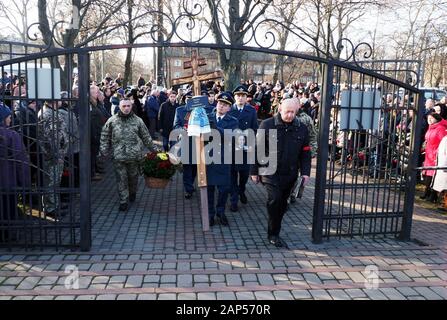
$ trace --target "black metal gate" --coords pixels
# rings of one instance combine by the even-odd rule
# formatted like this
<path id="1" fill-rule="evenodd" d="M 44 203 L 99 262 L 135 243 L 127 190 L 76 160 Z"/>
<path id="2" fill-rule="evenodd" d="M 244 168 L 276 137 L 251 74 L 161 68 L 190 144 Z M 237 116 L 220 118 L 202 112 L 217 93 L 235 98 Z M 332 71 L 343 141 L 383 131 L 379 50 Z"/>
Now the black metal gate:
<path id="1" fill-rule="evenodd" d="M 365 236 L 390 235 L 409 241 L 410 236 L 416 177 L 416 169 L 418 162 L 423 111 L 423 102 L 417 88 L 406 81 L 399 81 L 365 69 L 354 63 L 350 66 L 342 65 L 337 61 L 328 61 L 324 69 L 324 89 L 319 124 L 319 154 L 316 177 L 316 188 L 314 208 L 313 237 L 314 242 L 319 243 L 326 238 L 348 236 Z M 408 75 L 408 69 L 389 69 L 385 67 L 381 73 L 391 72 L 396 77 L 402 72 Z M 418 84 L 418 79 L 413 79 L 414 84 Z"/>
<path id="2" fill-rule="evenodd" d="M 90 145 L 88 100 L 78 97 L 88 97 L 88 74 L 89 56 L 76 51 L 58 50 L 49 53 L 42 47 L 33 47 L 37 53 L 28 52 L 27 45 L 18 53 L 9 46 L 9 60 L 0 61 L 2 76 L 0 101 L 11 109 L 11 125 L 7 127 L 0 127 L 2 131 L 0 146 L 1 180 L 0 187 L 0 247 L 41 248 L 49 247 L 56 249 L 64 247 L 88 250 L 90 246 L 90 155 Z M 5 74 L 15 75 L 12 79 L 2 78 Z M 62 63 L 63 68 L 58 67 Z"/>

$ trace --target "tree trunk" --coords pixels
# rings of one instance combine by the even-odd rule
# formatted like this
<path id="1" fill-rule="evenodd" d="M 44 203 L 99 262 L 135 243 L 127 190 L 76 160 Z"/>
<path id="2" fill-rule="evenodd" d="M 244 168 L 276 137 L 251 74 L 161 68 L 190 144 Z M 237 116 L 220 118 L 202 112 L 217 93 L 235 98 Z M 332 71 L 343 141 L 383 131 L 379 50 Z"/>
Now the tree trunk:
<path id="1" fill-rule="evenodd" d="M 125 62 L 125 66 L 124 64 L 125 69 L 124 76 L 123 85 L 124 89 L 131 81 L 132 59 L 132 48 L 128 48 L 127 50 Z"/>
<path id="2" fill-rule="evenodd" d="M 223 54 L 219 54 L 219 61 L 221 65 L 224 76 L 225 90 L 232 91 L 236 86 L 240 84 L 241 77 L 242 73 L 242 52 L 234 50 L 230 50 L 230 56 L 227 60 L 225 52 L 222 48 Z"/>
<path id="3" fill-rule="evenodd" d="M 43 40 L 45 44 L 50 48 L 49 51 L 51 51 L 54 47 L 53 35 L 50 27 L 46 11 L 47 7 L 47 0 L 39 0 L 38 3 L 39 28 L 42 34 Z M 61 69 L 61 65 L 59 61 L 59 56 L 55 56 L 48 59 L 52 69 Z M 67 90 L 66 74 L 65 70 L 61 70 L 61 90 Z"/>
<path id="4" fill-rule="evenodd" d="M 128 85 L 130 78 L 131 71 L 132 53 L 132 48 L 128 48 L 127 50 L 125 64 L 125 69 L 123 83 L 123 85 L 124 89 Z M 129 0 L 127 1 L 128 17 L 129 22 L 128 27 L 128 38 L 129 44 L 133 44 L 134 40 L 133 27 L 132 21 L 133 9 L 133 0 Z"/>
<path id="5" fill-rule="evenodd" d="M 164 82 L 163 53 L 163 47 L 158 47 L 157 50 L 157 85 L 160 86 L 164 86 Z M 158 10 L 160 13 L 157 18 L 158 18 L 158 25 L 160 26 L 158 32 L 158 42 L 161 43 L 163 42 L 163 33 L 162 29 L 163 23 L 163 0 L 158 0 Z"/>

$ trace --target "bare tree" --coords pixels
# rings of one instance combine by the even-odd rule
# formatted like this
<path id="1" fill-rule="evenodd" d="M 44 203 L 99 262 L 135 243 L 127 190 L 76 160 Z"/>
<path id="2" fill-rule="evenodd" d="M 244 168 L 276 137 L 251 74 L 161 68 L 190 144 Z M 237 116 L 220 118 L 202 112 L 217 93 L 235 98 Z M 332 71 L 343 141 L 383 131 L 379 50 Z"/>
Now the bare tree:
<path id="1" fill-rule="evenodd" d="M 269 24 L 276 35 L 278 39 L 279 45 L 278 49 L 282 51 L 286 49 L 289 38 L 290 31 L 296 20 L 296 14 L 303 4 L 304 1 L 300 0 L 288 1 L 278 1 L 278 3 L 274 2 L 272 6 L 266 11 L 266 17 L 275 16 L 276 18 L 275 23 L 269 23 Z M 274 84 L 279 78 L 284 80 L 284 65 L 285 57 L 281 55 L 277 55 L 275 58 L 275 63 L 273 79 Z"/>
<path id="2" fill-rule="evenodd" d="M 208 5 L 211 12 L 212 18 L 210 22 L 212 32 L 217 44 L 222 45 L 230 43 L 233 46 L 240 46 L 244 45 L 244 39 L 258 19 L 262 17 L 269 5 L 273 4 L 273 0 L 246 0 L 242 1 L 236 0 L 229 0 L 228 6 L 220 1 L 207 0 Z M 241 52 L 234 49 L 230 50 L 218 49 L 219 62 L 224 73 L 225 87 L 231 89 L 238 84 L 241 78 L 242 70 L 242 57 Z"/>
<path id="3" fill-rule="evenodd" d="M 29 14 L 29 9 L 35 5 L 35 0 L 16 0 L 18 1 L 4 2 L 5 1 L 0 2 L 0 18 L 4 18 L 8 22 L 5 26 L 5 28 L 20 36 L 22 42 L 27 43 L 28 41 L 27 33 Z"/>
<path id="4" fill-rule="evenodd" d="M 402 8 L 395 2 L 394 18 L 400 22 L 400 29 L 390 35 L 384 37 L 383 41 L 390 43 L 394 50 L 394 54 L 393 58 L 398 60 L 409 59 L 422 61 L 422 65 L 421 86 L 427 80 L 432 85 L 439 85 L 442 77 L 443 67 L 441 66 L 445 63 L 445 59 L 447 44 L 445 33 L 447 30 L 443 21 L 447 18 L 446 13 L 446 5 L 445 1 L 435 0 L 424 0 L 420 1 L 414 1 L 411 6 Z"/>
<path id="5" fill-rule="evenodd" d="M 304 28 L 308 34 L 312 36 L 314 47 L 321 50 L 315 50 L 317 56 L 320 57 L 324 54 L 329 57 L 340 58 L 342 53 L 337 46 L 338 42 L 347 36 L 349 29 L 367 13 L 367 10 L 373 7 L 384 7 L 389 3 L 385 0 L 360 1 L 342 0 L 308 0 L 305 9 L 305 14 L 310 17 L 308 25 Z"/>

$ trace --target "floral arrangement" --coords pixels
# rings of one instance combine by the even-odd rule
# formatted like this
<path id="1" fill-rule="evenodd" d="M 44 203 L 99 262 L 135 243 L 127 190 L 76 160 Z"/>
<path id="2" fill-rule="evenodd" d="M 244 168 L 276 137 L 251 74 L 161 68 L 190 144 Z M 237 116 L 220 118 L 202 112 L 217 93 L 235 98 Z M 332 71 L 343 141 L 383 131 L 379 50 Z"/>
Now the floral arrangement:
<path id="1" fill-rule="evenodd" d="M 142 168 L 143 173 L 145 177 L 150 177 L 160 179 L 164 179 L 168 180 L 175 174 L 176 170 L 176 166 L 171 163 L 167 154 L 165 153 L 149 152 L 145 157 L 143 161 Z"/>

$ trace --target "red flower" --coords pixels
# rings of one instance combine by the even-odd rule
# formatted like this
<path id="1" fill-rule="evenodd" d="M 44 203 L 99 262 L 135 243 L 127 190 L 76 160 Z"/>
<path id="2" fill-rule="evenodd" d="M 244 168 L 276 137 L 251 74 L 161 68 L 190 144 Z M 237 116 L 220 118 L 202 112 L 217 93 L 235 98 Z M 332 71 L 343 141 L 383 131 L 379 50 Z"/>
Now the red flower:
<path id="1" fill-rule="evenodd" d="M 158 163 L 157 167 L 160 169 L 168 169 L 170 166 L 170 162 L 168 161 L 169 162 L 164 161 L 166 162 L 162 162 Z"/>
<path id="2" fill-rule="evenodd" d="M 359 152 L 358 155 L 359 159 L 362 161 L 366 160 L 365 159 L 365 154 L 363 152 Z"/>
<path id="3" fill-rule="evenodd" d="M 154 160 L 157 156 L 157 153 L 153 152 L 147 154 L 147 158 L 150 160 Z"/>

